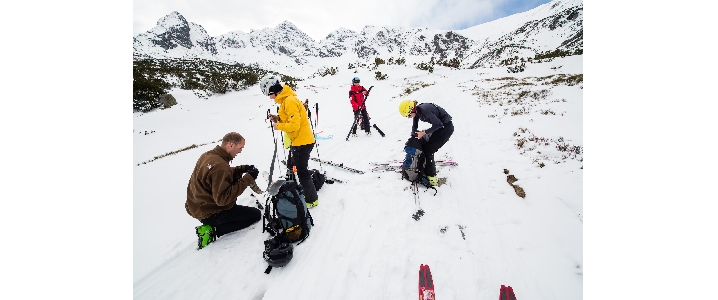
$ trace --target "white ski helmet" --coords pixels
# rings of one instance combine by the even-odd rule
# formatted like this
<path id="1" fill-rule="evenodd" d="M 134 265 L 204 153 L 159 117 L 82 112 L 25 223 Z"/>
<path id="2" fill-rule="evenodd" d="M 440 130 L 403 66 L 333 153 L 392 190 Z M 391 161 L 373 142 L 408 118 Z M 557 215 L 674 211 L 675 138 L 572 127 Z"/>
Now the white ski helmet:
<path id="1" fill-rule="evenodd" d="M 260 88 L 262 92 L 265 96 L 269 96 L 270 93 L 279 93 L 282 89 L 282 85 L 280 80 L 278 76 L 274 75 L 265 75 L 260 81 Z"/>

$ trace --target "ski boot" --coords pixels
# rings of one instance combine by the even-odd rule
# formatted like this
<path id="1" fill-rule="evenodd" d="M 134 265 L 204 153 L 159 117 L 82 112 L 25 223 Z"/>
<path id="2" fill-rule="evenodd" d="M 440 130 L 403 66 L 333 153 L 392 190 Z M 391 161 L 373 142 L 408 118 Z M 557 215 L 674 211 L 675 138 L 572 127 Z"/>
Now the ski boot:
<path id="1" fill-rule="evenodd" d="M 422 184 L 428 188 L 430 187 L 434 187 L 438 186 L 438 178 L 435 176 L 428 176 L 424 175 L 421 179 L 421 184 Z"/>
<path id="2" fill-rule="evenodd" d="M 215 228 L 209 225 L 203 225 L 195 227 L 198 238 L 198 250 L 202 249 L 212 242 L 216 240 Z"/>
<path id="3" fill-rule="evenodd" d="M 308 207 L 306 208 L 312 208 L 317 206 L 318 204 L 318 199 L 316 200 L 315 201 L 310 203 L 311 202 L 307 202 L 306 206 Z"/>

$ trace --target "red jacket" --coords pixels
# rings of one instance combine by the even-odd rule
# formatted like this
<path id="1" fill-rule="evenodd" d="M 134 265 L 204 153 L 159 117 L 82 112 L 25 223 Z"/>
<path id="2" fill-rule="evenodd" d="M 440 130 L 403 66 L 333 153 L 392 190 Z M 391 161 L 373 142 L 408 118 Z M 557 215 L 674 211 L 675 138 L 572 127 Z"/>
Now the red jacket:
<path id="1" fill-rule="evenodd" d="M 349 92 L 350 102 L 354 111 L 358 110 L 364 103 L 365 99 L 365 95 L 361 92 L 366 91 L 367 91 L 363 86 L 359 85 L 358 86 L 352 85 L 350 90 Z"/>

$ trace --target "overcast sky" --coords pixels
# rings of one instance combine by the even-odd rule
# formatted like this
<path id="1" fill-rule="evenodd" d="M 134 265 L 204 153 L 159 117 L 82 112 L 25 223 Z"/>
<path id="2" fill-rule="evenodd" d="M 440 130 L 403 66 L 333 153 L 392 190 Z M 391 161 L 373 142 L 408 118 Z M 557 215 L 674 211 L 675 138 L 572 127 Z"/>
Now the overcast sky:
<path id="1" fill-rule="evenodd" d="M 331 32 L 341 27 L 359 32 L 365 25 L 405 27 L 422 27 L 445 30 L 459 30 L 532 9 L 550 0 L 396 0 L 390 1 L 368 0 L 364 1 L 276 0 L 271 1 L 223 0 L 190 1 L 184 0 L 135 0 L 133 7 L 133 36 L 147 31 L 155 27 L 158 20 L 176 10 L 189 21 L 203 26 L 210 36 L 217 36 L 233 31 L 240 30 L 247 33 L 267 27 L 274 27 L 286 20 L 291 22 L 316 41 L 323 39 Z"/>

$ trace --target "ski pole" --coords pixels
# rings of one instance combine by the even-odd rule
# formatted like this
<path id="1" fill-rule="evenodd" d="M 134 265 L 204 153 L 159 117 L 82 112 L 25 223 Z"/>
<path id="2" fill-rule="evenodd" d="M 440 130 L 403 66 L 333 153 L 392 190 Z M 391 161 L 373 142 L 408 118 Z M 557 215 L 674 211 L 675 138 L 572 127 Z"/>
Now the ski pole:
<path id="1" fill-rule="evenodd" d="M 311 110 L 309 108 L 309 101 L 307 98 L 304 103 L 304 106 L 307 113 L 308 117 L 310 121 L 311 124 L 312 115 L 311 114 Z"/>
<path id="2" fill-rule="evenodd" d="M 350 140 L 349 139 L 349 137 L 354 130 L 355 132 L 356 128 L 357 122 L 359 118 L 359 114 L 358 113 L 356 117 L 355 115 L 355 119 L 351 128 L 346 138 L 346 141 Z"/>
<path id="3" fill-rule="evenodd" d="M 317 157 L 320 158 L 319 147 L 319 146 L 315 138 L 315 144 L 317 153 Z M 312 129 L 312 134 L 314 134 L 314 130 L 315 130 L 314 126 L 313 126 L 310 118 L 309 122 Z M 323 169 L 321 161 L 320 162 L 320 170 L 324 171 L 323 170 Z M 307 110 L 309 111 L 308 107 Z"/>
<path id="4" fill-rule="evenodd" d="M 273 157 L 270 166 L 270 171 L 268 181 L 267 192 L 269 189 L 270 184 L 271 186 L 272 181 L 274 166 L 276 158 L 277 150 L 277 141 L 276 137 L 274 133 L 273 123 L 274 122 L 270 121 L 270 130 L 271 130 L 274 142 L 274 147 L 275 145 Z M 270 113 L 270 109 L 268 109 L 267 112 L 267 119 L 269 119 Z"/>
<path id="5" fill-rule="evenodd" d="M 283 148 L 282 146 L 283 152 L 283 156 L 286 160 L 287 155 L 285 146 L 284 145 L 284 134 L 282 131 L 279 136 L 282 140 Z M 279 107 L 276 107 L 277 111 L 277 114 L 279 114 Z"/>

